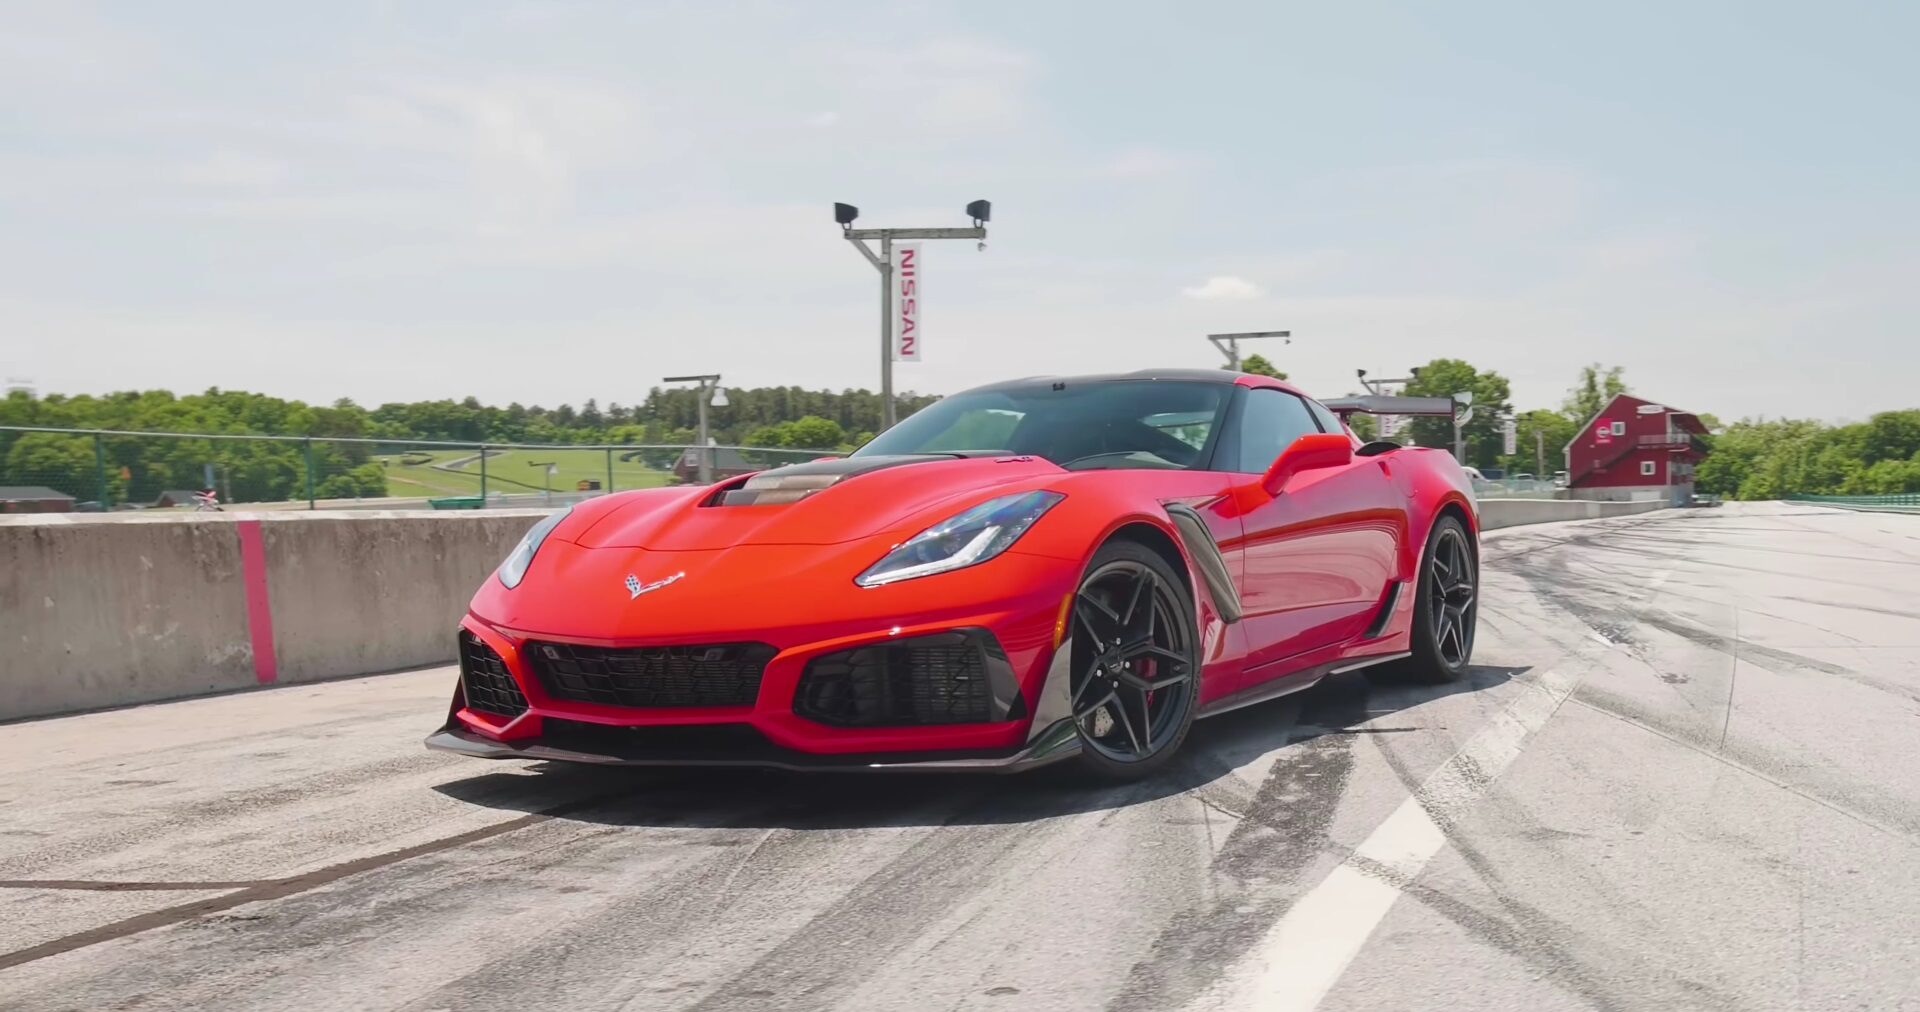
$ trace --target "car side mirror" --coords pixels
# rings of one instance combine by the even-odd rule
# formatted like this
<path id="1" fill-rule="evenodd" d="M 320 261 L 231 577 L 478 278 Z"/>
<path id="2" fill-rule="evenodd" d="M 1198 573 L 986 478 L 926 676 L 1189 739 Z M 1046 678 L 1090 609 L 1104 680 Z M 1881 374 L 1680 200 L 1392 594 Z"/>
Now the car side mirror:
<path id="1" fill-rule="evenodd" d="M 1314 433 L 1301 436 L 1278 457 L 1262 478 L 1261 485 L 1268 495 L 1277 496 L 1282 492 L 1293 476 L 1305 471 L 1347 465 L 1353 460 L 1353 450 L 1350 438 L 1344 434 Z"/>

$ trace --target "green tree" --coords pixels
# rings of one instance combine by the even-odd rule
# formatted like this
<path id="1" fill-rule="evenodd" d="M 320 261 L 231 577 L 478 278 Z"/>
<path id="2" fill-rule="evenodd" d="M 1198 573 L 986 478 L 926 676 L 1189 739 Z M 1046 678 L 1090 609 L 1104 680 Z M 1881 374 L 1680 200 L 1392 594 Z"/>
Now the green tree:
<path id="1" fill-rule="evenodd" d="M 0 459 L 5 472 L 0 474 L 0 484 L 10 484 L 49 487 L 82 500 L 94 500 L 100 494 L 99 475 L 92 438 L 45 433 L 25 433 L 13 442 Z"/>
<path id="2" fill-rule="evenodd" d="M 1361 412 L 1355 412 L 1347 416 L 1347 424 L 1354 434 L 1364 442 L 1368 442 L 1378 439 L 1379 432 L 1378 421 L 1373 415 Z"/>
<path id="3" fill-rule="evenodd" d="M 1498 465 L 1511 473 L 1532 473 L 1541 478 L 1551 477 L 1552 473 L 1565 467 L 1565 448 L 1575 435 L 1578 425 L 1558 410 L 1535 409 L 1517 414 L 1516 453 L 1498 457 Z"/>
<path id="4" fill-rule="evenodd" d="M 1622 378 L 1623 367 L 1603 367 L 1598 362 L 1583 367 L 1576 385 L 1570 390 L 1562 406 L 1562 411 L 1572 419 L 1576 426 L 1582 425 L 1597 415 L 1613 397 L 1630 391 Z"/>
<path id="5" fill-rule="evenodd" d="M 1478 467 L 1494 466 L 1502 448 L 1501 420 L 1510 410 L 1510 386 L 1507 379 L 1495 372 L 1481 372 L 1462 360 L 1441 358 L 1419 367 L 1405 391 L 1407 396 L 1448 397 L 1467 392 L 1473 393 L 1473 417 L 1464 430 L 1467 464 Z M 1405 431 L 1414 445 L 1452 449 L 1454 432 L 1452 419 L 1443 417 L 1412 417 Z"/>
<path id="6" fill-rule="evenodd" d="M 839 446 L 845 438 L 845 431 L 839 423 L 816 415 L 808 415 L 789 423 L 785 436 L 785 446 L 806 449 L 831 449 Z"/>
<path id="7" fill-rule="evenodd" d="M 1249 374 L 1275 378 L 1283 381 L 1289 379 L 1288 374 L 1280 370 L 1276 366 L 1263 356 L 1258 354 L 1251 354 L 1242 360 L 1238 371 Z"/>

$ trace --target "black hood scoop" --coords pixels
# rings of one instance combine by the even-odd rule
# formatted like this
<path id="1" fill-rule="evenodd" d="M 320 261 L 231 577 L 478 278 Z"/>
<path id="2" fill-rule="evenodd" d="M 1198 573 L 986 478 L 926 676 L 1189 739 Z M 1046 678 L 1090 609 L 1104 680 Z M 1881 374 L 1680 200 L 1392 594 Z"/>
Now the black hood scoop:
<path id="1" fill-rule="evenodd" d="M 739 486 L 726 491 L 707 503 L 711 506 L 779 505 L 794 503 L 849 478 L 894 467 L 980 456 L 1003 456 L 1001 451 L 859 456 L 789 465 L 754 474 Z"/>

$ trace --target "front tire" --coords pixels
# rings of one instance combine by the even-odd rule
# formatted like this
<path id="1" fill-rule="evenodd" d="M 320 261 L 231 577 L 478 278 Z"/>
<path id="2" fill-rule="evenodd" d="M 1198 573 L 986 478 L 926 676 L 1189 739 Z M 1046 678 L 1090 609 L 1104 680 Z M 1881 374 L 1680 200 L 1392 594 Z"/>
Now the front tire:
<path id="1" fill-rule="evenodd" d="M 1134 541 L 1112 541 L 1100 549 L 1090 563 L 1072 605 L 1073 663 L 1069 689 L 1074 723 L 1081 742 L 1080 767 L 1106 780 L 1125 781 L 1146 778 L 1168 762 L 1186 739 L 1196 713 L 1200 679 L 1197 633 L 1192 598 L 1179 576 L 1160 555 Z"/>
<path id="2" fill-rule="evenodd" d="M 1435 522 L 1424 551 L 1418 579 L 1411 643 L 1412 652 L 1402 669 L 1413 680 L 1437 685 L 1461 680 L 1470 663 L 1477 622 L 1478 557 L 1465 526 L 1454 516 L 1442 516 Z"/>

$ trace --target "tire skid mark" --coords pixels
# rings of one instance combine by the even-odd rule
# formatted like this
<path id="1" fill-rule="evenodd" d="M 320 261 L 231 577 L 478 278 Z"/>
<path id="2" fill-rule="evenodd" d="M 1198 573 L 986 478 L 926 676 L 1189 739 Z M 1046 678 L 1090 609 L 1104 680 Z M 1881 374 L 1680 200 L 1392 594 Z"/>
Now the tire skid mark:
<path id="1" fill-rule="evenodd" d="M 593 915 L 554 925 L 501 958 L 493 959 L 406 1006 L 425 1010 L 483 1007 L 512 995 L 539 994 L 550 999 L 583 979 L 596 979 L 603 968 L 605 948 L 632 938 L 634 947 L 660 952 L 663 943 L 688 945 L 695 951 L 679 963 L 681 979 L 629 975 L 621 980 L 633 987 L 614 991 L 602 979 L 593 995 L 596 1007 L 660 1008 L 666 1002 L 697 1000 L 713 983 L 700 975 L 712 970 L 700 962 L 705 932 L 722 931 L 720 940 L 731 946 L 753 944 L 738 929 L 730 930 L 718 920 L 742 897 L 777 886 L 782 878 L 817 867 L 819 847 L 830 862 L 843 852 L 831 849 L 844 842 L 846 805 L 825 812 L 810 803 L 808 794 L 769 788 L 739 774 L 722 782 L 739 788 L 719 819 L 712 819 L 711 788 L 679 805 L 671 799 L 647 805 L 647 810 L 617 809 L 597 814 L 612 833 L 663 827 L 662 815 L 684 819 L 683 828 L 729 834 L 700 842 L 737 845 L 737 856 L 723 851 L 643 893 L 625 895 Z M 982 791 L 923 796 L 905 812 L 875 799 L 872 814 L 906 815 L 958 804 L 946 822 L 976 810 Z M 871 819 L 858 820 L 862 826 L 901 829 L 938 825 L 915 817 L 888 824 Z M 791 784 L 786 775 L 776 775 L 770 784 Z"/>
<path id="2" fill-rule="evenodd" d="M 334 769 L 309 777 L 215 795 L 184 806 L 170 808 L 152 818 L 116 825 L 109 830 L 68 837 L 0 858 L 0 868 L 16 875 L 24 875 L 49 866 L 64 865 L 112 853 L 130 844 L 144 843 L 236 816 L 258 814 L 320 798 L 349 796 L 372 781 L 423 773 L 446 765 L 449 758 L 422 751 L 408 753 Z"/>
<path id="3" fill-rule="evenodd" d="M 269 880 L 255 880 L 224 882 L 212 881 L 107 881 L 85 880 L 44 880 L 21 879 L 17 880 L 0 880 L 0 889 L 112 892 L 218 890 L 245 889 L 267 884 Z"/>
<path id="4" fill-rule="evenodd" d="M 571 802 L 471 831 L 332 865 L 302 874 L 274 880 L 216 897 L 162 908 L 16 951 L 0 954 L 0 970 L 206 916 L 248 904 L 280 899 L 303 893 L 355 875 L 436 852 L 475 843 L 547 821 L 604 802 L 604 797 Z"/>
<path id="5" fill-rule="evenodd" d="M 1119 993 L 1108 1002 L 1109 1012 L 1151 1012 L 1184 1006 L 1213 986 L 1226 969 L 1257 945 L 1301 890 L 1300 876 L 1328 850 L 1326 838 L 1352 770 L 1355 736 L 1323 734 L 1289 744 L 1250 802 L 1212 863 L 1215 899 L 1177 913 L 1155 939 L 1147 957 L 1133 966 Z M 1342 726 L 1366 721 L 1369 686 L 1363 678 L 1324 682 L 1303 700 L 1296 735 L 1313 725 Z"/>
<path id="6" fill-rule="evenodd" d="M 1775 670 L 1831 675 L 1914 702 L 1920 702 L 1920 693 L 1901 683 L 1860 672 L 1845 666 L 1774 647 L 1741 640 L 1695 625 L 1655 609 L 1622 603 L 1604 607 L 1583 599 L 1572 591 L 1586 591 L 1620 595 L 1622 590 L 1592 581 L 1570 580 L 1564 572 L 1547 572 L 1537 560 L 1530 560 L 1513 568 L 1525 580 L 1536 595 L 1564 609 L 1591 628 L 1614 639 L 1610 632 L 1631 627 L 1620 624 L 1625 620 L 1659 629 L 1730 657 L 1769 662 L 1768 666 Z M 1710 564 L 1688 558 L 1687 565 Z"/>
<path id="7" fill-rule="evenodd" d="M 1050 834 L 1060 823 L 1041 820 L 1042 811 L 1033 812 L 1035 819 L 960 825 L 969 812 L 963 810 L 862 879 L 860 883 L 741 971 L 716 984 L 702 999 L 687 1007 L 688 1012 L 826 1009 L 880 971 L 891 957 L 909 945 L 941 913 L 998 884 L 994 873 L 1022 865 L 1021 851 L 1031 840 Z M 996 817 L 1004 818 L 1005 798 L 979 801 L 969 808 L 994 807 Z"/>
<path id="8" fill-rule="evenodd" d="M 1828 785 L 1793 779 L 1793 774 L 1804 771 L 1806 766 L 1788 762 L 1757 748 L 1736 742 L 1720 748 L 1696 731 L 1672 721 L 1660 713 L 1586 684 L 1576 692 L 1570 702 L 1634 726 L 1722 763 L 1731 768 L 1840 814 L 1848 819 L 1913 844 L 1920 844 L 1920 815 L 1909 814 L 1897 798 L 1875 789 L 1863 789 L 1857 783 L 1844 790 Z M 1889 821 L 1889 813 L 1899 813 L 1897 819 Z"/>
<path id="9" fill-rule="evenodd" d="M 1620 966 L 1646 966 L 1645 961 L 1601 942 L 1579 928 L 1519 899 L 1476 843 L 1469 824 L 1429 807 L 1427 812 L 1446 833 L 1449 844 L 1486 887 L 1501 909 L 1492 912 L 1418 881 L 1395 881 L 1401 890 L 1488 945 L 1528 965 L 1597 1010 L 1624 1010 L 1645 1007 L 1692 1007 L 1705 997 L 1713 1000 L 1712 1007 L 1733 1007 L 1732 999 L 1697 981 L 1650 969 L 1631 988 L 1611 985 Z M 1412 794 L 1418 797 L 1423 780 L 1383 741 L 1381 751 L 1391 769 Z M 1672 984 L 1676 994 L 1660 997 L 1639 986 L 1649 980 Z M 1491 793 L 1481 800 L 1482 805 L 1512 807 L 1505 796 Z M 1607 909 L 1619 909 L 1630 905 L 1632 897 L 1609 889 L 1617 903 Z M 1568 873 L 1577 875 L 1586 868 L 1568 860 Z M 1394 878 L 1391 869 L 1379 869 L 1376 874 Z M 1590 886 L 1601 883 L 1581 875 Z M 1542 845 L 1560 855 L 1550 843 Z"/>

